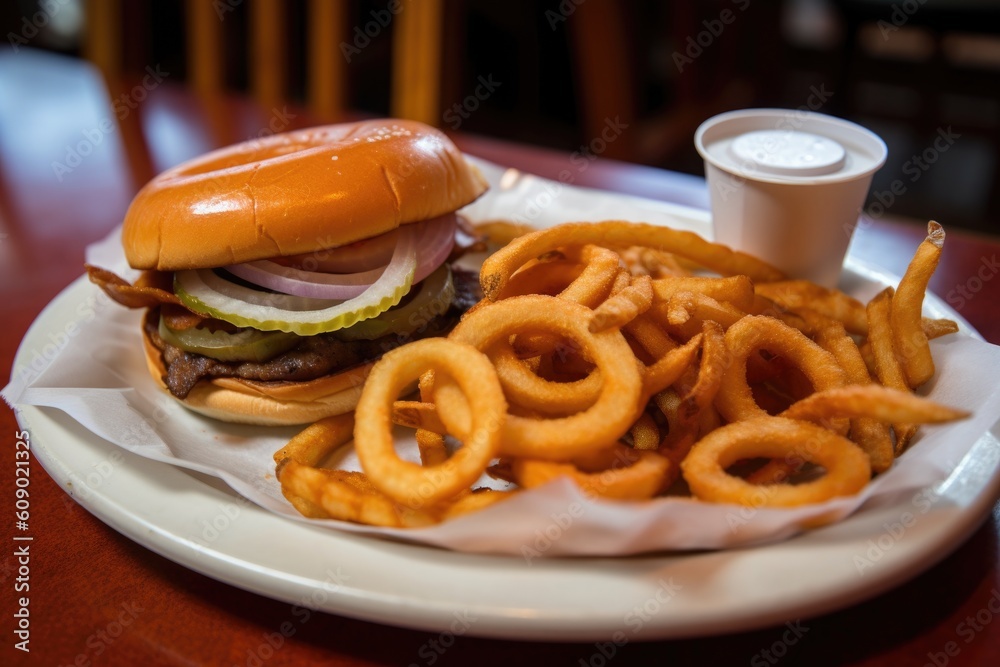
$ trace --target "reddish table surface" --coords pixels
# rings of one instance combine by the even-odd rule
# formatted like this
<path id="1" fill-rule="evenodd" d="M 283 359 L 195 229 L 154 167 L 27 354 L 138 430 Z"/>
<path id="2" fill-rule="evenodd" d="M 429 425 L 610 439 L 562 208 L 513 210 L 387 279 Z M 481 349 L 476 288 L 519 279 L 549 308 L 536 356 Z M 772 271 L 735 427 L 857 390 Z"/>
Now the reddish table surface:
<path id="1" fill-rule="evenodd" d="M 533 663 L 561 665 L 602 664 L 593 644 L 523 643 L 460 637 L 443 653 L 420 651 L 435 635 L 318 613 L 275 651 L 257 651 L 288 617 L 289 605 L 246 592 L 188 570 L 119 535 L 73 502 L 33 460 L 30 481 L 30 591 L 18 593 L 19 566 L 12 517 L 2 530 L 6 544 L 0 572 L 0 664 L 89 665 L 368 665 Z M 84 247 L 117 225 L 137 185 L 146 175 L 220 144 L 309 123 L 305 115 L 289 107 L 260 109 L 242 100 L 199 100 L 180 87 L 151 79 L 117 91 L 119 103 L 111 106 L 99 79 L 80 62 L 22 49 L 0 53 L 0 299 L 4 312 L 0 341 L 0 370 L 7 376 L 20 340 L 39 311 L 81 272 Z M 1000 582 L 998 578 L 999 507 L 967 541 L 922 575 L 863 604 L 806 621 L 807 633 L 786 650 L 788 664 L 917 665 L 1000 665 Z M 565 153 L 460 133 L 455 140 L 470 154 L 551 178 L 569 169 L 575 184 L 704 207 L 704 181 L 690 176 L 598 159 L 584 164 Z M 991 342 L 1000 344 L 1000 320 L 996 317 L 1000 280 L 995 280 L 1000 239 L 949 230 L 946 251 L 930 286 Z M 786 628 L 781 626 L 710 638 L 627 644 L 606 664 L 775 664 L 779 657 L 762 652 L 781 643 Z M 859 230 L 850 253 L 900 274 L 924 231 L 915 221 L 879 219 Z M 0 407 L 0 431 L 7 471 L 0 472 L 0 495 L 10 517 L 14 509 L 15 444 L 20 429 L 7 405 Z M 18 597 L 30 595 L 30 654 L 14 649 Z M 149 156 L 124 149 L 136 137 L 146 138 Z"/>

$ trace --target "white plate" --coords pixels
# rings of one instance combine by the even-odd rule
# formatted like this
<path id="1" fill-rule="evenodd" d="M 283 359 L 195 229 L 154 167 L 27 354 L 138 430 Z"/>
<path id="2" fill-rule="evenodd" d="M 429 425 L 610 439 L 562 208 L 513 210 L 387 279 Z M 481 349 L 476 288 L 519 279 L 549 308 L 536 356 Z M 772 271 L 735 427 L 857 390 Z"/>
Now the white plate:
<path id="1" fill-rule="evenodd" d="M 288 521 L 246 502 L 218 480 L 134 455 L 93 435 L 60 411 L 27 406 L 19 409 L 18 422 L 30 432 L 33 452 L 57 483 L 93 514 L 129 538 L 193 570 L 244 589 L 287 602 L 352 617 L 435 632 L 459 630 L 470 635 L 519 639 L 574 640 L 646 640 L 734 632 L 820 614 L 869 598 L 918 574 L 960 545 L 989 512 L 1000 487 L 1000 449 L 995 432 L 985 434 L 940 488 L 933 507 L 911 498 L 899 504 L 866 508 L 841 523 L 776 544 L 748 549 L 613 559 L 525 559 L 462 554 L 334 532 Z M 24 338 L 14 366 L 29 363 L 29 351 L 45 348 L 47 332 L 64 330 L 90 287 L 81 279 L 72 284 L 44 310 Z M 849 278 L 878 284 L 882 277 L 854 266 Z M 929 308 L 947 313 L 941 301 L 931 298 Z"/>
<path id="2" fill-rule="evenodd" d="M 824 613 L 871 597 L 914 576 L 951 552 L 983 521 L 1000 491 L 1000 429 L 985 433 L 936 492 L 933 506 L 922 497 L 874 507 L 871 502 L 843 522 L 775 544 L 746 549 L 619 558 L 534 559 L 466 554 L 327 530 L 279 517 L 244 500 L 218 479 L 132 454 L 93 434 L 59 410 L 23 405 L 17 421 L 30 432 L 33 452 L 56 482 L 89 511 L 127 537 L 180 564 L 232 585 L 293 604 L 378 622 L 426 630 L 515 639 L 599 641 L 647 640 L 734 632 Z M 711 232 L 707 213 L 669 204 L 574 188 L 572 197 L 561 196 L 570 188 L 477 160 L 502 198 L 482 198 L 471 207 L 477 220 L 503 216 L 542 226 L 563 220 L 624 216 L 625 209 L 706 234 Z M 36 320 L 20 346 L 13 369 L 31 364 L 33 352 L 51 346 L 50 332 L 67 330 L 91 288 L 82 277 L 57 297 Z M 842 285 L 863 299 L 899 279 L 873 267 L 849 264 Z M 929 294 L 924 304 L 928 315 L 956 319 L 966 335 L 978 335 L 939 299 Z"/>

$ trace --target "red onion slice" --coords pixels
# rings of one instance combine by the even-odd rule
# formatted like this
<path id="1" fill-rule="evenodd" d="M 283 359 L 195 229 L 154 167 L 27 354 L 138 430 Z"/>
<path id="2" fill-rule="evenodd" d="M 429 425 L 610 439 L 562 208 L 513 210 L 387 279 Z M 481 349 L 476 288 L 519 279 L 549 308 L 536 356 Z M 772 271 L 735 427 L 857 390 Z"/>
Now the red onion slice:
<path id="1" fill-rule="evenodd" d="M 398 228 L 380 235 L 338 247 L 320 250 L 310 253 L 279 258 L 278 263 L 302 270 L 326 273 L 355 273 L 367 271 L 385 266 L 390 260 L 397 243 L 399 230 Z"/>
<path id="2" fill-rule="evenodd" d="M 224 267 L 232 274 L 256 285 L 286 294 L 313 298 L 345 300 L 357 297 L 378 280 L 385 270 L 385 266 L 361 272 L 340 274 L 304 270 L 282 265 L 270 260 L 260 260 Z M 453 250 L 457 222 L 453 214 L 430 220 L 406 225 L 399 228 L 396 242 L 402 242 L 402 236 L 415 236 L 418 251 L 418 262 L 412 283 L 421 281 L 442 264 Z"/>
<path id="3" fill-rule="evenodd" d="M 388 266 L 380 278 L 359 297 L 341 302 L 333 302 L 329 307 L 298 309 L 298 304 L 290 304 L 288 295 L 261 292 L 223 279 L 208 268 L 174 272 L 174 290 L 183 303 L 194 311 L 227 321 L 239 327 L 251 327 L 265 331 L 278 330 L 306 336 L 342 329 L 376 316 L 400 302 L 410 289 L 417 261 L 417 230 L 404 229 L 400 234 L 399 243 Z"/>

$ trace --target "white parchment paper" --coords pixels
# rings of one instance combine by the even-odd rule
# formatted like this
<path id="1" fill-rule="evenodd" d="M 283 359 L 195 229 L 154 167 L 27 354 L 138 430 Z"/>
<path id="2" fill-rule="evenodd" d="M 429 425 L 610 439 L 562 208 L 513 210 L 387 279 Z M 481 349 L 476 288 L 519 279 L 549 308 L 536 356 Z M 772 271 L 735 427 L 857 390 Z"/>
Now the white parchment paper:
<path id="1" fill-rule="evenodd" d="M 623 555 L 654 551 L 729 548 L 781 540 L 807 529 L 820 517 L 839 519 L 873 505 L 913 495 L 944 480 L 1000 416 L 1000 349 L 964 332 L 931 341 L 938 372 L 923 393 L 936 400 L 974 412 L 973 418 L 952 424 L 922 427 L 912 448 L 859 495 L 803 508 L 782 510 L 706 504 L 681 498 L 665 498 L 639 504 L 589 500 L 565 479 L 529 492 L 523 492 L 485 510 L 434 527 L 411 530 L 380 529 L 333 521 L 317 522 L 333 529 L 389 536 L 463 551 L 504 553 L 524 556 Z M 2 394 L 9 404 L 47 406 L 64 411 L 91 432 L 141 456 L 218 476 L 245 497 L 292 520 L 304 521 L 283 498 L 274 476 L 272 454 L 297 432 L 298 428 L 268 428 L 222 423 L 191 413 L 159 389 L 146 370 L 141 341 L 140 314 L 112 304 L 96 287 L 91 287 L 63 330 L 51 332 L 52 349 L 38 351 L 17 367 Z M 577 220 L 630 219 L 689 229 L 711 238 L 707 213 L 652 201 L 581 189 L 478 162 L 494 187 L 464 213 L 474 221 L 502 218 L 543 226 Z M 118 231 L 88 249 L 88 261 L 134 278 L 124 261 Z M 878 272 L 847 273 L 845 285 L 860 298 L 869 298 L 884 281 Z M 925 305 L 931 317 L 959 317 L 939 300 L 930 296 Z M 398 444 L 402 456 L 415 458 L 415 443 L 403 437 Z M 341 466 L 357 469 L 357 462 L 348 449 L 341 458 Z"/>

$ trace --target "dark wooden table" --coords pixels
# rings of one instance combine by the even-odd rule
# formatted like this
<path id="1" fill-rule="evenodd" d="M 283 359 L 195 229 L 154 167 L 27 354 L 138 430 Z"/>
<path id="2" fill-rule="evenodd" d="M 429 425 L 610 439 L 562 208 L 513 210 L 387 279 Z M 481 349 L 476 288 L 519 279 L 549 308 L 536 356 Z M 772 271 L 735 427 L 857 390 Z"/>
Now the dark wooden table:
<path id="1" fill-rule="evenodd" d="M 33 460 L 30 482 L 32 548 L 30 558 L 30 654 L 14 649 L 20 563 L 13 553 L 15 444 L 20 430 L 10 409 L 0 406 L 0 431 L 6 470 L 0 473 L 0 494 L 8 518 L 2 530 L 6 545 L 0 569 L 0 664 L 79 665 L 386 665 L 435 664 L 604 664 L 592 644 L 523 643 L 458 637 L 444 654 L 418 652 L 434 636 L 320 613 L 275 651 L 256 651 L 287 619 L 290 606 L 228 586 L 177 565 L 116 533 L 73 502 Z M 138 183 L 150 173 L 224 143 L 307 124 L 305 115 L 289 107 L 262 110 L 240 100 L 199 100 L 169 80 L 146 79 L 117 92 L 119 104 L 110 105 L 100 81 L 79 62 L 24 50 L 0 52 L 0 302 L 4 310 L 0 342 L 0 370 L 7 376 L 19 342 L 38 312 L 81 272 L 84 247 L 117 225 Z M 788 664 L 915 665 L 1000 665 L 1000 586 L 998 542 L 1000 505 L 971 538 L 922 575 L 865 603 L 808 621 L 809 633 L 780 659 Z M 582 164 L 568 154 L 462 134 L 455 139 L 470 154 L 552 178 L 569 169 L 573 183 L 704 207 L 704 182 L 699 178 L 599 159 Z M 931 286 L 992 343 L 1000 343 L 1000 278 L 995 278 L 1000 239 L 949 231 L 946 253 Z M 777 664 L 779 653 L 762 653 L 782 641 L 784 626 L 719 637 L 625 645 L 607 664 Z M 851 253 L 900 274 L 924 229 L 912 221 L 877 219 L 858 232 Z M 135 137 L 145 137 L 149 152 L 124 149 Z"/>

